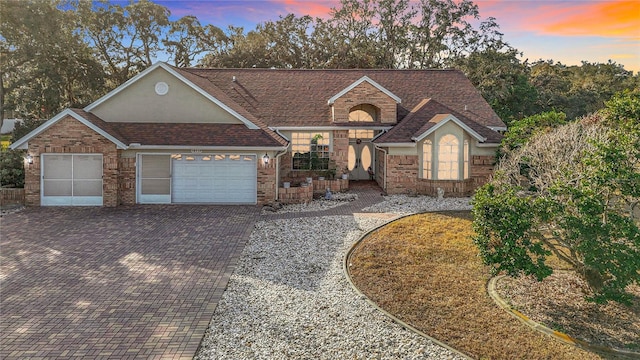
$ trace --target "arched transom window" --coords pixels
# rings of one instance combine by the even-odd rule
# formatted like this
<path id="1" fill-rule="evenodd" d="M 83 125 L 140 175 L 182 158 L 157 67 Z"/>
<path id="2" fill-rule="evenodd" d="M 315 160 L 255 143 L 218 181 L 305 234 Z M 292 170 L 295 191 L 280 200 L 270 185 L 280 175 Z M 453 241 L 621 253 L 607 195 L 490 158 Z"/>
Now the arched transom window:
<path id="1" fill-rule="evenodd" d="M 372 122 L 377 121 L 378 108 L 373 105 L 369 104 L 362 104 L 354 106 L 350 109 L 349 116 L 349 121 L 358 122 Z"/>

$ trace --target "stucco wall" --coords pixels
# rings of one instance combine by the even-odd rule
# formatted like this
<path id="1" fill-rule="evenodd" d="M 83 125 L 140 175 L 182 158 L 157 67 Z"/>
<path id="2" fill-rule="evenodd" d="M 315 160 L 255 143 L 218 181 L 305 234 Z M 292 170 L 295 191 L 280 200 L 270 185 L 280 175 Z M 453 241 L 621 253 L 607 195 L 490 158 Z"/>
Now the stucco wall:
<path id="1" fill-rule="evenodd" d="M 242 122 L 166 71 L 160 67 L 153 71 L 113 96 L 93 109 L 92 112 L 102 119 L 108 122 L 149 122 L 172 123 L 223 123 L 238 124 Z M 169 85 L 169 93 L 161 96 L 155 93 L 155 84 L 162 81 Z"/>

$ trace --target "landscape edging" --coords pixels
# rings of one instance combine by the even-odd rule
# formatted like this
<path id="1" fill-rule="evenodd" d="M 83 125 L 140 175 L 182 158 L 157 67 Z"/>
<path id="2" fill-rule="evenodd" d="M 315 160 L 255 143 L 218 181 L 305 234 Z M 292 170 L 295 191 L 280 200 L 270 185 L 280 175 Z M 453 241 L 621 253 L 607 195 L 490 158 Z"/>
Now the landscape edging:
<path id="1" fill-rule="evenodd" d="M 514 309 L 497 293 L 496 286 L 497 282 L 507 275 L 500 275 L 491 278 L 487 283 L 487 292 L 497 305 L 502 308 L 514 317 L 533 329 L 560 341 L 566 344 L 573 345 L 592 352 L 623 356 L 633 358 L 640 358 L 640 353 L 621 349 L 607 347 L 603 346 L 593 345 L 585 341 L 574 338 L 566 334 L 549 328 L 544 325 L 534 321 L 524 314 Z"/>
<path id="2" fill-rule="evenodd" d="M 363 293 L 353 282 L 349 273 L 349 260 L 353 252 L 358 248 L 362 241 L 372 233 L 393 222 L 410 216 L 426 213 L 441 212 L 443 211 L 426 211 L 397 216 L 366 232 L 352 245 L 345 255 L 343 261 L 343 272 L 350 286 L 369 304 L 396 323 L 406 329 L 414 333 L 431 341 L 436 344 L 445 348 L 466 359 L 472 360 L 473 358 L 450 346 L 430 336 L 409 324 L 403 321 L 380 307 Z"/>

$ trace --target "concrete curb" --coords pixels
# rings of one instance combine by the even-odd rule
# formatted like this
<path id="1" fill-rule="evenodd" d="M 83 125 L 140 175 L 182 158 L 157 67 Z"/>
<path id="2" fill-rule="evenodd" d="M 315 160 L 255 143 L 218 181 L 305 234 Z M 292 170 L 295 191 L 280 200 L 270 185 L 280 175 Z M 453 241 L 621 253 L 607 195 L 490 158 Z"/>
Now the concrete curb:
<path id="1" fill-rule="evenodd" d="M 601 346 L 593 345 L 582 340 L 576 339 L 566 334 L 549 328 L 532 320 L 528 317 L 520 312 L 514 309 L 505 301 L 501 298 L 496 289 L 498 281 L 507 275 L 500 275 L 490 279 L 487 284 L 487 292 L 498 306 L 502 308 L 514 317 L 533 329 L 544 334 L 549 336 L 566 344 L 576 346 L 586 350 L 604 355 L 614 355 L 632 359 L 640 359 L 640 353 L 627 350 L 612 348 Z"/>
<path id="2" fill-rule="evenodd" d="M 351 247 L 347 252 L 343 260 L 343 272 L 350 285 L 366 302 L 396 323 L 408 330 L 439 345 L 464 358 L 470 360 L 474 359 L 469 356 L 454 348 L 428 335 L 396 317 L 380 307 L 357 288 L 351 278 L 349 271 L 349 264 L 352 253 L 360 246 L 362 241 L 372 233 L 389 224 L 395 221 L 402 219 L 406 217 L 429 212 L 420 212 L 422 213 L 417 213 L 398 216 L 393 218 L 363 234 Z"/>

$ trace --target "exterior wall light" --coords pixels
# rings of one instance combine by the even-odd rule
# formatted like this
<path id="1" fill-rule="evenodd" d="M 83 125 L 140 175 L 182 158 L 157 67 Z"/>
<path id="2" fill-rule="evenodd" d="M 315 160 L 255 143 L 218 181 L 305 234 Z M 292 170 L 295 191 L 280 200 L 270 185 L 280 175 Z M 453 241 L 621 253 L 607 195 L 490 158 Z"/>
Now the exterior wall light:
<path id="1" fill-rule="evenodd" d="M 265 154 L 262 158 L 264 165 L 268 165 L 270 157 L 269 159 L 269 157 L 267 153 L 265 153 Z"/>
<path id="2" fill-rule="evenodd" d="M 26 159 L 27 164 L 33 164 L 33 156 L 29 154 L 27 154 Z"/>

